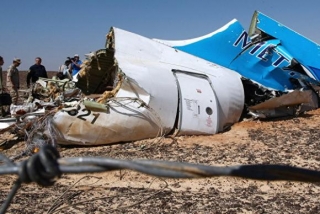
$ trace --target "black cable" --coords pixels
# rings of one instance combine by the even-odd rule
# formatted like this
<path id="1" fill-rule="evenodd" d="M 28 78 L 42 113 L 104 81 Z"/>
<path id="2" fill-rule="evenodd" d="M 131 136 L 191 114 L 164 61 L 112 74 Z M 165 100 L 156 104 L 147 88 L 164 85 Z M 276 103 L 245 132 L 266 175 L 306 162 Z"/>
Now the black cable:
<path id="1" fill-rule="evenodd" d="M 2 205 L 0 211 L 1 214 L 6 212 L 13 198 L 17 191 L 21 186 L 22 183 L 27 183 L 34 182 L 40 185 L 45 187 L 53 185 L 55 181 L 54 179 L 61 176 L 61 172 L 58 163 L 59 154 L 57 150 L 53 147 L 49 145 L 46 145 L 41 148 L 40 152 L 32 156 L 32 157 L 18 165 L 15 165 L 14 163 L 3 157 L 3 155 L 0 156 L 9 166 L 8 171 L 11 169 L 19 175 L 18 180 L 14 184 L 10 192 L 5 201 Z M 5 169 L 1 172 L 6 171 Z"/>

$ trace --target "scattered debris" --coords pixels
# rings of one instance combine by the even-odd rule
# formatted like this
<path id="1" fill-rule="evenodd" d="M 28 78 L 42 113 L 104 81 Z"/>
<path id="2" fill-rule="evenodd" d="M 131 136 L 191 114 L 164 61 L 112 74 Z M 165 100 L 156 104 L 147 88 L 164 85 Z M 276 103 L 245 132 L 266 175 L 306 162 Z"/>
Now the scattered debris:
<path id="1" fill-rule="evenodd" d="M 319 46 L 262 13 L 255 11 L 249 31 L 245 31 L 239 22 L 235 19 L 213 33 L 195 39 L 176 41 L 151 39 L 126 31 L 112 27 L 107 35 L 105 48 L 88 54 L 79 73 L 71 80 L 40 79 L 29 92 L 24 93 L 29 96 L 23 106 L 10 106 L 12 118 L 0 119 L 0 130 L 27 136 L 26 152 L 35 153 L 42 144 L 63 144 L 98 145 L 160 137 L 168 135 L 178 136 L 185 135 L 214 134 L 226 130 L 233 124 L 244 118 L 270 118 L 286 116 L 294 116 L 319 107 L 320 63 L 318 59 Z M 309 48 L 306 55 L 302 54 L 305 47 Z"/>

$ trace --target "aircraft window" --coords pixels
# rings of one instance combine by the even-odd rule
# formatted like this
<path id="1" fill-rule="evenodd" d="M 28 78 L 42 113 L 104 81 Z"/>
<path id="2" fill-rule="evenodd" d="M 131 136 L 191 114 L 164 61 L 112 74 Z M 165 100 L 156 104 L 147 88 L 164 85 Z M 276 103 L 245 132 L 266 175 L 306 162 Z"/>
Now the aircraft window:
<path id="1" fill-rule="evenodd" d="M 208 115 L 212 115 L 213 111 L 210 107 L 208 107 L 206 108 L 206 112 Z"/>

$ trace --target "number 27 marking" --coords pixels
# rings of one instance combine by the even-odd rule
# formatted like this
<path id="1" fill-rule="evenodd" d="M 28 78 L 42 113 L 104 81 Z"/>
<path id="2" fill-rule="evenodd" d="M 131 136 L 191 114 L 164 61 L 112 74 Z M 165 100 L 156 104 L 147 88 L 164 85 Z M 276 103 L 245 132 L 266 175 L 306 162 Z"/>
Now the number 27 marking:
<path id="1" fill-rule="evenodd" d="M 88 116 L 91 114 L 91 111 L 87 109 L 82 109 L 82 112 L 85 112 L 82 114 L 80 114 L 76 117 L 78 118 L 85 121 L 88 119 L 84 118 Z M 92 119 L 91 124 L 94 124 L 99 116 L 101 114 L 97 113 L 93 113 L 92 115 L 94 116 L 93 121 Z"/>

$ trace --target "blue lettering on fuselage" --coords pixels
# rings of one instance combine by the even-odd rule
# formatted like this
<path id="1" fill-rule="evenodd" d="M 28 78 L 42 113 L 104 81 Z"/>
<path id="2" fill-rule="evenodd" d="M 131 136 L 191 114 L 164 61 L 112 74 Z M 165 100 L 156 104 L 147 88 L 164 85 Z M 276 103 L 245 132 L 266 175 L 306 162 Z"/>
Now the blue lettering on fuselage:
<path id="1" fill-rule="evenodd" d="M 276 67 L 278 66 L 284 61 L 290 62 L 289 59 L 288 59 L 281 54 L 282 53 L 276 53 L 280 56 L 279 57 L 272 65 Z"/>
<path id="2" fill-rule="evenodd" d="M 266 45 L 263 49 L 262 47 L 267 43 L 265 42 L 260 42 L 256 44 L 255 44 L 251 50 L 249 52 L 250 55 L 256 55 L 256 57 L 264 61 L 268 61 L 268 59 L 266 57 L 267 55 L 275 53 L 279 56 L 276 60 L 276 61 L 271 64 L 275 67 L 279 66 L 282 62 L 286 61 L 289 62 L 289 59 L 287 58 L 281 53 L 277 51 L 273 51 L 273 50 L 275 47 L 275 45 L 271 44 Z M 251 42 L 247 32 L 245 31 L 244 30 L 236 40 L 233 45 L 235 47 L 236 47 L 240 44 L 241 44 L 241 48 L 242 50 L 245 49 L 251 45 L 252 45 L 252 40 Z"/>
<path id="3" fill-rule="evenodd" d="M 251 44 L 251 42 L 248 37 L 248 35 L 246 31 L 243 31 L 237 39 L 233 45 L 233 46 L 237 47 L 242 40 L 242 42 L 241 45 L 242 43 L 241 49 L 245 49 L 247 47 Z"/>

